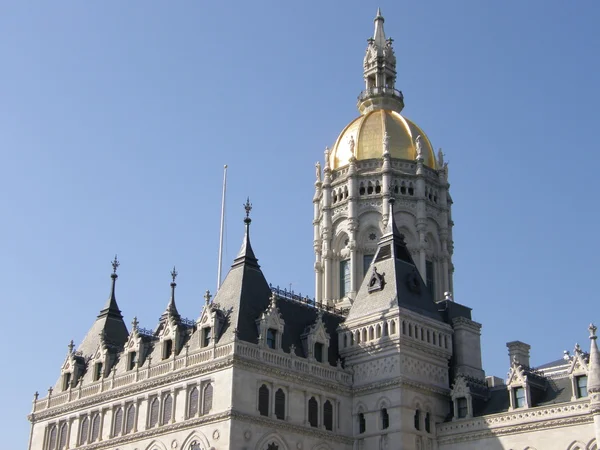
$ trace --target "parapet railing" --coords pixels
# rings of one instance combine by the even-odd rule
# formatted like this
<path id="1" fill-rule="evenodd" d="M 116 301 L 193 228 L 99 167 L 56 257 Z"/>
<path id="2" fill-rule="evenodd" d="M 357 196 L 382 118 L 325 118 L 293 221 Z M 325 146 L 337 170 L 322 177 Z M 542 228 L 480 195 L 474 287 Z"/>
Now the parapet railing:
<path id="1" fill-rule="evenodd" d="M 345 317 L 349 312 L 349 308 L 339 308 L 332 306 L 326 305 L 319 303 L 312 299 L 307 296 L 303 297 L 301 293 L 296 294 L 293 290 L 282 289 L 278 286 L 274 286 L 271 284 L 269 284 L 271 290 L 277 297 L 297 302 L 302 303 L 311 307 L 333 314 Z"/>
<path id="2" fill-rule="evenodd" d="M 237 341 L 222 345 L 203 349 L 190 353 L 185 349 L 173 357 L 154 365 L 150 359 L 143 367 L 137 367 L 125 373 L 119 375 L 113 370 L 110 375 L 85 386 L 80 382 L 78 386 L 56 394 L 50 389 L 47 397 L 34 401 L 33 412 L 36 413 L 71 402 L 91 397 L 110 390 L 122 388 L 153 378 L 158 378 L 179 370 L 188 368 L 230 356 L 235 354 L 243 358 L 261 361 L 269 365 L 339 383 L 349 386 L 353 376 L 340 366 L 334 367 L 327 363 L 322 363 L 305 359 L 294 354 L 262 347 L 258 345 L 241 341 Z"/>
<path id="3" fill-rule="evenodd" d="M 361 92 L 359 96 L 358 95 L 358 100 L 361 101 L 367 98 L 372 97 L 386 95 L 396 97 L 403 101 L 403 96 L 402 92 L 394 88 L 386 87 L 371 87 Z"/>

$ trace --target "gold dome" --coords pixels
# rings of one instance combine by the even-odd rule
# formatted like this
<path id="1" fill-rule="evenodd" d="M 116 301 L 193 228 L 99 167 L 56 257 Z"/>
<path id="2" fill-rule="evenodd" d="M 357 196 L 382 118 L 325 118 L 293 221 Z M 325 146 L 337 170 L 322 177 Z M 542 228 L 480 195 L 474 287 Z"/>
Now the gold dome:
<path id="1" fill-rule="evenodd" d="M 424 161 L 425 165 L 431 168 L 436 168 L 436 161 L 431 143 L 425 134 L 418 126 L 395 111 L 377 109 L 362 115 L 350 123 L 342 132 L 338 138 L 330 154 L 330 168 L 334 170 L 347 165 L 351 156 L 350 141 L 353 137 L 355 144 L 355 155 L 357 160 L 376 159 L 381 158 L 383 154 L 383 141 L 384 133 L 387 132 L 389 137 L 389 150 L 391 158 L 402 159 L 414 161 L 416 157 L 415 139 L 421 134 Z"/>

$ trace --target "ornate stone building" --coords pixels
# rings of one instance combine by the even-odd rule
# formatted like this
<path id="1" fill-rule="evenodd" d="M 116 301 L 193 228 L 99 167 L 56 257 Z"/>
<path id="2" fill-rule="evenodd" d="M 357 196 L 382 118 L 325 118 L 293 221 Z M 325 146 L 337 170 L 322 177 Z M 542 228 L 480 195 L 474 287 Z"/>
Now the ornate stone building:
<path id="1" fill-rule="evenodd" d="M 117 263 L 114 259 L 109 298 L 77 350 L 71 341 L 56 384 L 42 397 L 34 396 L 29 450 L 101 449 L 136 450 L 188 450 L 229 449 L 268 450 L 434 449 L 595 450 L 600 434 L 600 365 L 595 326 L 590 326 L 590 352 L 576 346 L 575 351 L 539 368 L 530 368 L 528 344 L 517 341 L 507 343 L 511 369 L 507 380 L 485 376 L 481 363 L 480 324 L 472 320 L 471 309 L 452 300 L 452 225 L 447 166 L 421 129 L 401 115 L 404 96 L 395 88 L 396 62 L 391 40 L 385 38 L 382 15 L 378 12 L 364 62 L 365 89 L 357 102 L 361 116 L 347 125 L 332 148 L 326 150 L 323 171 L 317 162 L 314 204 L 314 233 L 316 296 L 313 300 L 271 287 L 261 270 L 250 242 L 251 205 L 247 202 L 243 244 L 214 300 L 208 292 L 195 320 L 181 318 L 176 305 L 176 272 L 173 268 L 170 300 L 154 329 L 142 329 L 135 318 L 128 329 L 116 301 Z"/>

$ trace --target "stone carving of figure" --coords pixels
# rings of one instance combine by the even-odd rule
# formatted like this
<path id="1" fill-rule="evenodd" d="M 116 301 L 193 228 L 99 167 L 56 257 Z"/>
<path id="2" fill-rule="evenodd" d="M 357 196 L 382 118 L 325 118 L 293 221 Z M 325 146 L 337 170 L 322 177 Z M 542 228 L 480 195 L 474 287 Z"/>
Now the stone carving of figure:
<path id="1" fill-rule="evenodd" d="M 353 136 L 350 136 L 349 142 L 349 146 L 351 157 L 354 158 L 355 156 L 355 142 Z"/>
<path id="2" fill-rule="evenodd" d="M 316 179 L 319 183 L 321 180 L 321 166 L 320 162 L 317 161 L 315 165 L 316 175 Z"/>
<path id="3" fill-rule="evenodd" d="M 324 155 L 325 161 L 325 170 L 329 169 L 329 161 L 330 151 L 328 147 L 326 147 L 325 150 L 325 157 Z"/>
<path id="4" fill-rule="evenodd" d="M 383 141 L 383 154 L 385 155 L 389 154 L 389 135 L 386 130 L 385 134 L 384 132 Z"/>
<path id="5" fill-rule="evenodd" d="M 423 151 L 421 139 L 421 135 L 418 135 L 415 141 L 416 157 L 417 161 L 419 159 L 423 159 Z"/>
<path id="6" fill-rule="evenodd" d="M 444 166 L 444 152 L 443 154 L 441 147 L 438 151 L 438 164 L 439 168 L 443 168 Z"/>

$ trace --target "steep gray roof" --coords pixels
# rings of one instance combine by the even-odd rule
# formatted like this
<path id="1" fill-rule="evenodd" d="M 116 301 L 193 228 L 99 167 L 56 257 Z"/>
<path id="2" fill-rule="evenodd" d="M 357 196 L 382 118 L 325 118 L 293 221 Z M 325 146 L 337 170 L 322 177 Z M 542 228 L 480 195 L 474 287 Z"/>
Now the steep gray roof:
<path id="1" fill-rule="evenodd" d="M 108 299 L 104 307 L 100 312 L 96 320 L 85 336 L 77 350 L 84 356 L 89 356 L 96 352 L 100 343 L 102 333 L 106 341 L 118 347 L 123 345 L 128 339 L 128 331 L 123 319 L 121 312 L 118 307 L 115 294 L 115 284 L 118 277 L 116 273 L 111 273 L 111 291 Z"/>
<path id="2" fill-rule="evenodd" d="M 390 206 L 389 220 L 386 232 L 380 240 L 376 254 L 350 310 L 347 320 L 349 321 L 378 312 L 384 312 L 394 308 L 402 307 L 437 320 L 443 321 L 443 315 L 438 311 L 439 307 L 434 301 L 433 297 L 422 279 L 406 245 L 404 237 L 398 230 L 394 221 L 392 207 Z M 378 279 L 382 280 L 382 289 L 373 289 L 372 283 L 377 284 Z"/>
<path id="3" fill-rule="evenodd" d="M 224 313 L 226 320 L 219 339 L 225 342 L 232 340 L 236 331 L 239 339 L 254 343 L 258 343 L 258 332 L 256 320 L 268 306 L 270 301 L 271 290 L 260 268 L 251 246 L 249 233 L 250 219 L 245 219 L 246 229 L 245 236 L 239 253 L 232 265 L 230 270 L 213 300 Z"/>

